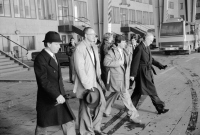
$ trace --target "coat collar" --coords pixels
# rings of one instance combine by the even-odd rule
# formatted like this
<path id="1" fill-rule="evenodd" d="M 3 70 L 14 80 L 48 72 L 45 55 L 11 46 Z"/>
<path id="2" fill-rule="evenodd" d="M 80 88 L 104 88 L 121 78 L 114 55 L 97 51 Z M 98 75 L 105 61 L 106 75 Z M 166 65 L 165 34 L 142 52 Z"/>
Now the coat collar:
<path id="1" fill-rule="evenodd" d="M 101 74 L 100 66 L 99 57 L 97 45 L 96 47 L 94 44 L 88 45 L 88 43 L 87 42 L 83 40 L 82 42 L 83 42 L 86 47 L 87 52 L 88 52 L 91 59 L 92 61 L 92 57 L 91 54 L 89 50 L 92 49 L 90 47 L 94 48 L 93 49 L 94 57 L 94 63 L 92 62 L 95 68 L 97 76 L 100 76 Z"/>
<path id="2" fill-rule="evenodd" d="M 128 62 L 127 57 L 128 59 L 126 51 L 124 50 L 126 49 L 123 49 L 124 63 L 124 65 L 120 65 L 121 68 L 125 71 L 125 70 L 127 66 Z M 114 55 L 116 55 L 115 51 L 116 53 L 116 50 L 119 54 L 121 58 L 121 55 L 118 48 L 117 47 L 113 47 L 114 52 L 115 50 Z"/>
<path id="3" fill-rule="evenodd" d="M 150 52 L 148 48 L 149 47 L 146 47 L 144 42 L 142 42 L 142 44 L 144 51 L 148 54 L 150 54 Z"/>
<path id="4" fill-rule="evenodd" d="M 58 71 L 58 67 L 60 65 L 56 63 L 54 59 L 49 55 L 51 54 L 49 54 L 43 49 L 41 52 L 41 53 L 49 65 L 54 68 L 54 69 Z"/>

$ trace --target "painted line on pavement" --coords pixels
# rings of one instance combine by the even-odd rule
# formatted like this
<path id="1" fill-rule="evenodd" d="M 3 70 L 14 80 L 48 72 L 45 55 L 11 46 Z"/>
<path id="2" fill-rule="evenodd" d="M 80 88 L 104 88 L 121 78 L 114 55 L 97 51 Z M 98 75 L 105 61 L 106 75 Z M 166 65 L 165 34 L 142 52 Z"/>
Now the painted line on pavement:
<path id="1" fill-rule="evenodd" d="M 114 127 L 109 130 L 107 134 L 110 135 L 114 134 L 125 122 L 129 121 L 129 119 L 127 115 L 119 121 L 115 126 L 114 124 Z M 146 95 L 142 95 L 138 103 L 137 108 L 139 108 L 142 103 L 143 103 L 147 96 Z"/>
<path id="2" fill-rule="evenodd" d="M 185 61 L 187 62 L 195 58 L 196 57 L 193 57 L 188 60 Z"/>
<path id="3" fill-rule="evenodd" d="M 120 116 L 124 114 L 125 113 L 125 109 L 121 109 L 123 110 L 120 110 L 118 114 L 117 114 L 106 123 L 101 127 L 102 132 L 104 130 L 109 126 L 113 124 L 116 120 L 120 118 Z"/>
<path id="4" fill-rule="evenodd" d="M 172 67 L 167 70 L 159 74 L 163 74 L 175 68 L 176 67 Z"/>

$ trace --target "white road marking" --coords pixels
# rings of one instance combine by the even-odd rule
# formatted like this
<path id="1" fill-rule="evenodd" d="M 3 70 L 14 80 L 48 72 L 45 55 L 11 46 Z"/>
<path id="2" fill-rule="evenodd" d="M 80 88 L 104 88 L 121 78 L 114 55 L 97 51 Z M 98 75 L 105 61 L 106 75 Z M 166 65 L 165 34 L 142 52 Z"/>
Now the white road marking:
<path id="1" fill-rule="evenodd" d="M 187 62 L 195 58 L 196 57 L 193 57 L 188 60 L 185 61 Z"/>
<path id="2" fill-rule="evenodd" d="M 167 70 L 159 74 L 163 74 L 175 68 L 176 67 L 172 67 Z"/>

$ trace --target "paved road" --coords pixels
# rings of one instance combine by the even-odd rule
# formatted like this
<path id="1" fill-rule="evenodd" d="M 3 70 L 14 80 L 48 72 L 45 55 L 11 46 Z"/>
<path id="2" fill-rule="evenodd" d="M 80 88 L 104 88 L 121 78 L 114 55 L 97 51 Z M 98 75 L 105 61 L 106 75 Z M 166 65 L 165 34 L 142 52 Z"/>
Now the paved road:
<path id="1" fill-rule="evenodd" d="M 102 131 L 110 135 L 163 135 L 200 135 L 200 118 L 198 115 L 199 111 L 200 97 L 199 98 L 200 92 L 200 53 L 194 53 L 190 55 L 169 55 L 167 56 L 156 52 L 152 55 L 159 61 L 169 66 L 166 70 L 156 70 L 158 75 L 155 76 L 155 81 L 158 93 L 161 99 L 165 100 L 166 107 L 170 109 L 170 112 L 166 114 L 158 115 L 154 107 L 151 102 L 149 97 L 144 96 L 141 98 L 140 105 L 138 110 L 141 118 L 144 124 L 137 124 L 128 122 L 123 104 L 118 99 L 113 107 L 112 116 L 108 118 L 103 118 L 102 127 Z M 1 92 L 0 97 L 0 135 L 33 135 L 36 122 L 36 113 L 35 109 L 36 91 L 37 87 L 35 82 L 10 83 L 0 82 L 0 88 Z M 76 116 L 78 113 L 78 100 L 74 98 L 69 100 L 69 102 Z M 49 134 L 54 135 L 62 135 L 60 127 L 49 127 Z M 73 86 L 66 82 L 64 86 L 68 89 L 72 89 Z M 129 93 L 133 93 L 131 89 Z"/>

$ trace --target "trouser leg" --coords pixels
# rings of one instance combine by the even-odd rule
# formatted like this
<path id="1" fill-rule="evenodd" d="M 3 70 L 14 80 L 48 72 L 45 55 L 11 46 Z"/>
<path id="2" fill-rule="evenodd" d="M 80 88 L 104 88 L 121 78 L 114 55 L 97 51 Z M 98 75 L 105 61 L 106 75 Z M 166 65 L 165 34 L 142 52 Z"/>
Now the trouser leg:
<path id="1" fill-rule="evenodd" d="M 73 121 L 71 121 L 67 123 L 61 125 L 63 132 L 64 135 L 76 135 L 75 126 L 75 122 Z"/>
<path id="2" fill-rule="evenodd" d="M 108 115 L 111 113 L 112 107 L 119 94 L 118 92 L 112 92 L 109 96 L 106 102 L 106 105 L 105 114 L 109 114 Z"/>
<path id="3" fill-rule="evenodd" d="M 71 83 L 73 81 L 72 76 L 72 66 L 70 61 L 69 70 L 69 79 Z"/>
<path id="4" fill-rule="evenodd" d="M 95 109 L 95 113 L 93 121 L 93 124 L 94 130 L 101 132 L 101 124 L 104 111 L 105 113 L 106 101 L 104 95 L 99 85 L 98 86 L 99 91 L 100 89 L 99 93 L 100 91 L 100 98 L 101 96 L 100 100 L 101 104 Z"/>
<path id="5" fill-rule="evenodd" d="M 124 104 L 128 110 L 128 114 L 132 119 L 138 117 L 139 115 L 131 100 L 130 95 L 128 91 L 128 90 L 123 91 L 125 92 L 120 92 L 120 96 Z"/>
<path id="6" fill-rule="evenodd" d="M 79 102 L 80 103 L 79 108 L 79 117 L 78 115 L 79 123 L 79 131 L 80 135 L 85 135 L 89 134 L 90 135 L 94 135 L 93 126 L 92 120 L 89 107 L 87 107 L 87 105 L 83 99 L 80 99 Z"/>
<path id="7" fill-rule="evenodd" d="M 153 104 L 157 110 L 157 111 L 161 110 L 165 107 L 165 103 L 162 101 L 161 100 L 157 95 L 149 95 L 151 99 Z"/>
<path id="8" fill-rule="evenodd" d="M 35 131 L 35 135 L 47 135 L 47 131 L 46 127 L 41 127 L 37 125 Z"/>
<path id="9" fill-rule="evenodd" d="M 135 89 L 131 96 L 131 99 L 134 106 L 137 107 L 137 105 L 141 96 L 142 95 L 136 92 L 135 93 Z"/>

